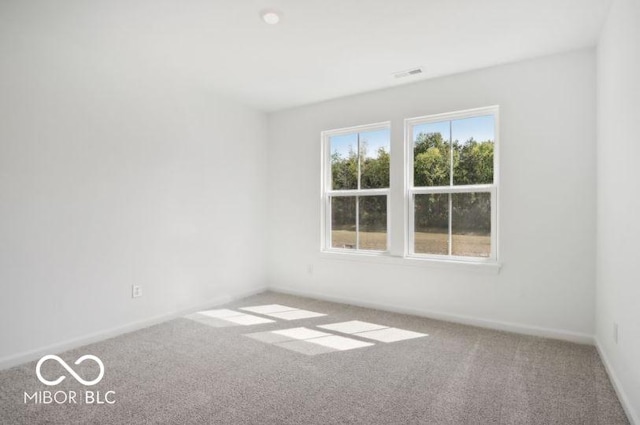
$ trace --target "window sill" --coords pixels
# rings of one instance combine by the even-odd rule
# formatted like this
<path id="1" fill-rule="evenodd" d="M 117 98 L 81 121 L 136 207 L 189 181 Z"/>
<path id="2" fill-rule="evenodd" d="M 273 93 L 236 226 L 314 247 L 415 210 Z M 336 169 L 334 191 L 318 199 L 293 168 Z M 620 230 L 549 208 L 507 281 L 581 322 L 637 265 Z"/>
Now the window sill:
<path id="1" fill-rule="evenodd" d="M 501 271 L 502 264 L 497 262 L 480 262 L 443 259 L 426 258 L 403 256 L 393 256 L 387 253 L 369 252 L 346 252 L 334 250 L 320 251 L 320 259 L 343 261 L 371 263 L 390 265 L 445 269 L 454 270 L 462 270 L 475 273 L 479 272 L 493 274 L 497 274 Z"/>

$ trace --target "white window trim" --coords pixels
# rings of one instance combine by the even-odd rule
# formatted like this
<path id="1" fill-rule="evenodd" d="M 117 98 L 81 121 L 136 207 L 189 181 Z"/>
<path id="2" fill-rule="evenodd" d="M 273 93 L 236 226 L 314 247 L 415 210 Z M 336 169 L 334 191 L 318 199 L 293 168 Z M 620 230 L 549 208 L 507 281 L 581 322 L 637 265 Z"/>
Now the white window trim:
<path id="1" fill-rule="evenodd" d="M 477 264 L 498 264 L 499 258 L 498 200 L 499 174 L 499 106 L 495 105 L 487 107 L 477 108 L 460 111 L 417 117 L 404 120 L 405 138 L 405 216 L 407 220 L 405 238 L 405 258 L 416 259 L 426 259 L 436 261 L 459 262 Z M 494 143 L 494 167 L 493 184 L 481 185 L 430 187 L 414 188 L 413 145 L 413 127 L 420 124 L 448 121 L 487 115 L 492 115 L 494 119 L 495 138 Z M 414 216 L 415 212 L 414 203 L 414 195 L 418 194 L 441 193 L 469 193 L 471 192 L 486 192 L 491 193 L 491 252 L 489 258 L 446 255 L 414 253 Z"/>
<path id="2" fill-rule="evenodd" d="M 392 228 L 392 221 L 391 188 L 381 189 L 342 190 L 338 191 L 326 190 L 331 187 L 331 174 L 329 137 L 339 135 L 391 128 L 391 152 L 393 165 L 394 147 L 401 146 L 393 138 L 394 132 L 389 121 L 329 130 L 321 132 L 321 183 L 320 258 L 331 261 L 336 260 L 402 266 L 467 270 L 474 273 L 481 272 L 499 273 L 501 266 L 499 259 L 499 210 L 499 155 L 500 143 L 499 106 L 492 106 L 404 119 L 403 139 L 402 182 L 403 203 L 404 213 L 403 226 Z M 413 140 L 411 126 L 418 124 L 474 117 L 475 116 L 493 114 L 495 125 L 494 165 L 494 183 L 490 185 L 483 185 L 437 188 L 413 188 Z M 413 211 L 413 194 L 420 193 L 439 193 L 492 192 L 491 217 L 492 235 L 492 256 L 488 258 L 439 255 L 411 254 L 413 243 L 413 221 L 411 216 Z M 383 194 L 387 196 L 387 251 L 356 250 L 331 247 L 331 217 L 330 196 L 353 196 L 360 195 Z M 392 232 L 402 232 L 403 252 L 392 253 L 391 240 Z M 391 165 L 390 176 L 398 175 Z"/>
<path id="3" fill-rule="evenodd" d="M 330 130 L 321 132 L 321 206 L 321 252 L 331 253 L 374 256 L 385 256 L 389 254 L 391 238 L 390 188 L 372 189 L 331 190 L 331 183 L 332 174 L 331 165 L 331 154 L 330 137 L 348 134 L 390 129 L 391 125 L 390 121 Z M 386 251 L 380 251 L 357 249 L 336 248 L 332 247 L 331 230 L 331 198 L 346 196 L 370 196 L 373 195 L 385 195 L 387 202 L 387 221 L 386 226 L 387 232 Z M 356 230 L 359 225 L 359 219 L 356 214 Z M 356 231 L 357 239 L 360 232 Z M 359 245 L 358 238 L 355 246 Z"/>
<path id="4" fill-rule="evenodd" d="M 501 263 L 459 261 L 451 259 L 436 259 L 419 257 L 397 256 L 377 252 L 373 253 L 345 252 L 346 250 L 340 251 L 323 251 L 319 253 L 319 258 L 323 260 L 334 261 L 342 261 L 354 263 L 375 264 L 380 265 L 424 268 L 433 269 L 452 269 L 471 272 L 475 274 L 479 273 L 498 274 L 501 269 Z"/>

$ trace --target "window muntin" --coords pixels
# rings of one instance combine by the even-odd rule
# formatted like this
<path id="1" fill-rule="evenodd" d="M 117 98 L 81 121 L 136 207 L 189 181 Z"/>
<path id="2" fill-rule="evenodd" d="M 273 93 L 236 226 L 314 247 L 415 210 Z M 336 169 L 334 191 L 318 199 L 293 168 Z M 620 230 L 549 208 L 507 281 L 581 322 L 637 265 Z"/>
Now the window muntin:
<path id="1" fill-rule="evenodd" d="M 484 262 L 497 260 L 497 203 L 496 152 L 498 107 L 491 107 L 474 110 L 405 120 L 407 139 L 410 143 L 406 168 L 409 175 L 407 196 L 409 213 L 408 255 L 414 256 Z"/>
<path id="2" fill-rule="evenodd" d="M 390 128 L 387 123 L 323 132 L 323 213 L 324 219 L 323 250 L 366 251 L 384 252 L 388 250 L 389 240 L 389 216 L 388 211 L 390 171 Z"/>

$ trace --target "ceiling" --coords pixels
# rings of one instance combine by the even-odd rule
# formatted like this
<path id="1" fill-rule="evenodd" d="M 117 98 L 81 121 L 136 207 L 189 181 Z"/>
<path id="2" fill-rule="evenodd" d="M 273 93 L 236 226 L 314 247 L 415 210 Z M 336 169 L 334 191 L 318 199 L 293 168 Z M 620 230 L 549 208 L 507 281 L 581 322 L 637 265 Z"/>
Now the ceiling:
<path id="1" fill-rule="evenodd" d="M 168 78 L 202 90 L 218 92 L 265 111 L 272 111 L 387 87 L 403 82 L 455 73 L 595 45 L 611 0 L 258 0 L 91 0 L 37 1 L 1 0 L 0 23 L 4 28 L 1 37 L 37 36 L 94 60 L 139 73 L 141 77 Z M 260 19 L 259 12 L 264 9 L 275 9 L 283 13 L 279 25 L 267 25 Z M 418 66 L 424 66 L 425 75 L 396 81 L 390 74 Z"/>

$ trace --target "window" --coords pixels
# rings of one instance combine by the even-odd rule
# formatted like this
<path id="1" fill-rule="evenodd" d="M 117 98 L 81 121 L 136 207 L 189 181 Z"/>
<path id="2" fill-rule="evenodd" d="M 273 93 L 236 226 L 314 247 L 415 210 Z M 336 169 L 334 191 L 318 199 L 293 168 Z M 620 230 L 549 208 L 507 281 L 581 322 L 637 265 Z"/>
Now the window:
<path id="1" fill-rule="evenodd" d="M 389 216 L 388 212 L 390 171 L 390 128 L 389 123 L 378 124 L 324 132 L 322 136 L 323 150 L 323 249 L 330 250 L 387 252 L 389 243 Z"/>
<path id="2" fill-rule="evenodd" d="M 404 120 L 405 139 L 391 141 L 390 122 L 322 132 L 322 250 L 344 253 L 374 253 L 403 258 L 465 261 L 472 263 L 496 263 L 498 258 L 497 234 L 498 160 L 498 106 L 408 119 Z M 395 160 L 392 168 L 390 152 L 393 143 L 395 152 L 403 150 L 403 142 L 406 155 L 405 161 Z M 400 211 L 405 207 L 406 214 L 390 217 L 389 210 Z M 399 205 L 390 205 L 392 197 Z"/>
<path id="3" fill-rule="evenodd" d="M 414 256 L 480 261 L 495 261 L 497 257 L 497 202 L 496 153 L 498 107 L 491 107 L 468 111 L 424 117 L 406 120 L 406 139 L 412 143 L 408 148 L 407 175 L 407 198 L 409 215 L 408 254 Z"/>

